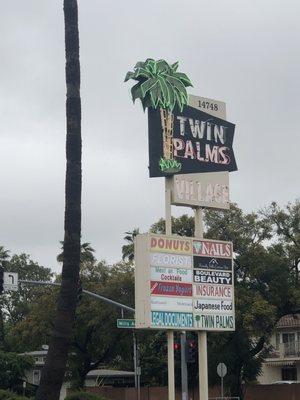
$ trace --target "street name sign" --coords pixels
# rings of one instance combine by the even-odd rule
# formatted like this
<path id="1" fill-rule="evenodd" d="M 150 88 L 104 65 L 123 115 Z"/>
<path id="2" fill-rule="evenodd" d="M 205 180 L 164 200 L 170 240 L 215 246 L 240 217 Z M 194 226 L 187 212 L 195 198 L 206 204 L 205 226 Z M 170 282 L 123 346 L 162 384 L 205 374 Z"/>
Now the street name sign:
<path id="1" fill-rule="evenodd" d="M 149 234 L 142 234 L 135 237 L 135 285 L 136 289 L 135 308 L 135 328 L 222 331 L 230 331 L 235 329 L 234 298 L 234 286 L 232 257 L 233 251 L 231 242 L 186 237 Z"/>
<path id="2" fill-rule="evenodd" d="M 117 319 L 117 327 L 120 328 L 125 328 L 130 329 L 135 328 L 135 320 L 133 319 Z"/>

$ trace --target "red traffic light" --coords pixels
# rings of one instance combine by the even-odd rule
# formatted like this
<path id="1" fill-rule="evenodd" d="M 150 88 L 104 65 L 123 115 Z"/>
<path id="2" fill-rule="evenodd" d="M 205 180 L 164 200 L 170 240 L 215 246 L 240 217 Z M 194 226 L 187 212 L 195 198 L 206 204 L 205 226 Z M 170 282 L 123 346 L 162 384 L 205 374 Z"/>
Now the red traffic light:
<path id="1" fill-rule="evenodd" d="M 176 342 L 174 344 L 174 351 L 179 351 L 181 347 L 180 343 Z"/>
<path id="2" fill-rule="evenodd" d="M 192 349 L 197 347 L 197 344 L 195 340 L 190 340 L 186 343 L 188 343 L 188 347 Z"/>

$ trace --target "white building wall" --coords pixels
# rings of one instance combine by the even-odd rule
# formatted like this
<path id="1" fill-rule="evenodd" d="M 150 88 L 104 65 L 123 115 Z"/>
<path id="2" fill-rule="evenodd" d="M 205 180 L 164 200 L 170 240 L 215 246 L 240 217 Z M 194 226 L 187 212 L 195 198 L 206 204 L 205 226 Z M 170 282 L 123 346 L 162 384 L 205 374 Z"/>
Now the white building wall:
<path id="1" fill-rule="evenodd" d="M 258 378 L 258 382 L 262 384 L 270 384 L 276 381 L 278 381 L 282 379 L 281 376 L 281 367 L 279 366 L 271 366 L 264 364 L 262 366 L 262 372 L 260 376 Z"/>
<path id="2" fill-rule="evenodd" d="M 297 381 L 300 381 L 300 361 L 296 363 L 297 371 Z"/>

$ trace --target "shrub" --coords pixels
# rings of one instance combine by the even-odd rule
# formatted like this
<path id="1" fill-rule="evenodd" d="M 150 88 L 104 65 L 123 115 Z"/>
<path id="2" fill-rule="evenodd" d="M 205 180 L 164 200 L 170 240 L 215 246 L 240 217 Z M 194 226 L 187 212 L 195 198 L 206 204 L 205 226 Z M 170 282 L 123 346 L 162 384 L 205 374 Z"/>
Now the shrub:
<path id="1" fill-rule="evenodd" d="M 107 400 L 107 399 L 99 395 L 96 395 L 91 393 L 80 391 L 79 392 L 75 392 L 69 395 L 64 399 L 67 400 Z M 0 399 L 1 400 L 1 397 Z"/>
<path id="2" fill-rule="evenodd" d="M 8 390 L 1 390 L 0 388 L 0 400 L 28 400 L 29 398 L 17 395 L 14 393 Z"/>

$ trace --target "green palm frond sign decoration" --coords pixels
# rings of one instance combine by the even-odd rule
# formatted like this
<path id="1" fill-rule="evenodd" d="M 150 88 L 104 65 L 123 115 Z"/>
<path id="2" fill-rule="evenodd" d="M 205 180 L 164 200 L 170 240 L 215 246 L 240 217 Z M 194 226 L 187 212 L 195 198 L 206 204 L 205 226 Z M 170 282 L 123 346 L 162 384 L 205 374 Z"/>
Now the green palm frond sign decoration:
<path id="1" fill-rule="evenodd" d="M 172 112 L 176 105 L 182 111 L 184 106 L 188 104 L 188 95 L 185 87 L 192 86 L 191 82 L 187 75 L 177 71 L 178 67 L 178 62 L 171 65 L 164 60 L 147 59 L 145 62 L 139 62 L 135 65 L 134 70 L 127 73 L 125 78 L 125 82 L 132 79 L 138 82 L 130 89 L 134 103 L 136 99 L 140 99 L 144 109 L 151 107 L 155 109 L 160 109 L 161 120 L 163 139 L 163 153 L 164 157 L 159 162 L 160 167 L 163 172 L 173 174 L 181 170 L 181 163 L 173 159 L 173 143 L 172 141 L 174 116 Z"/>

